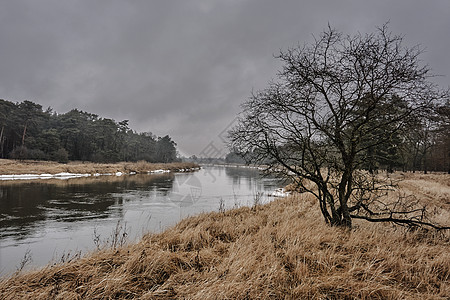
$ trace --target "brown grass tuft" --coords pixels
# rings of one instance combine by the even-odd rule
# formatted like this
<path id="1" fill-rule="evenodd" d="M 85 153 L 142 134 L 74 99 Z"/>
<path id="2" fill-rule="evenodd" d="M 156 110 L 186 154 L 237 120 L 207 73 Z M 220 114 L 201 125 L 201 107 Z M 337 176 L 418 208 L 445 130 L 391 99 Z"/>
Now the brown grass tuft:
<path id="1" fill-rule="evenodd" d="M 128 299 L 132 298 L 149 299 L 323 299 L 448 299 L 450 295 L 450 239 L 448 234 L 436 234 L 418 231 L 412 232 L 386 225 L 358 222 L 352 231 L 326 226 L 311 196 L 299 194 L 254 208 L 241 208 L 219 213 L 207 213 L 186 219 L 163 233 L 147 235 L 138 243 L 114 250 L 110 249 L 99 251 L 75 261 L 30 272 L 16 274 L 0 281 L 0 299 Z"/>

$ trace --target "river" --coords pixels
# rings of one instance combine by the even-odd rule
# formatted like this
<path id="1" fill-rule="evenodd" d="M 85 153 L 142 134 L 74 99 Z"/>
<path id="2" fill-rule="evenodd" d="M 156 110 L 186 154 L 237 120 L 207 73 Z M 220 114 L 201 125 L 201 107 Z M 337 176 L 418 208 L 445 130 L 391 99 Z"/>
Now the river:
<path id="1" fill-rule="evenodd" d="M 283 184 L 279 180 L 269 177 L 262 177 L 257 169 L 226 166 L 204 166 L 200 171 L 189 173 L 168 173 L 153 175 L 104 176 L 61 180 L 55 179 L 26 181 L 28 182 L 10 181 L 0 182 L 0 275 L 10 274 L 20 268 L 21 263 L 27 262 L 27 269 L 66 260 L 72 256 L 95 250 L 98 246 L 111 245 L 123 241 L 117 238 L 125 237 L 128 242 L 136 241 L 147 232 L 161 232 L 186 217 L 201 213 L 236 207 L 253 205 L 256 198 L 262 203 L 272 200 L 267 194 Z"/>

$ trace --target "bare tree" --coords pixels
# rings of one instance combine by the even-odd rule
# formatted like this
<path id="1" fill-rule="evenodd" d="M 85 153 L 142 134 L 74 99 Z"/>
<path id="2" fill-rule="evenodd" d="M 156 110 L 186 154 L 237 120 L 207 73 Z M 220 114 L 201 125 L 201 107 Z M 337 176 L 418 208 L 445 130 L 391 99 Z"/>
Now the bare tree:
<path id="1" fill-rule="evenodd" d="M 380 195 L 393 186 L 392 182 L 378 182 L 375 175 L 361 170 L 364 162 L 370 158 L 371 149 L 387 143 L 397 134 L 403 131 L 412 117 L 433 103 L 443 101 L 449 97 L 448 91 L 441 91 L 429 80 L 432 75 L 428 66 L 421 66 L 419 58 L 422 51 L 419 47 L 404 47 L 403 37 L 391 34 L 385 24 L 372 34 L 347 36 L 329 27 L 311 44 L 282 51 L 278 57 L 284 64 L 276 80 L 272 81 L 266 89 L 254 93 L 243 105 L 238 124 L 229 132 L 230 148 L 245 154 L 252 162 L 267 164 L 270 170 L 278 172 L 295 180 L 302 190 L 312 193 L 317 199 L 325 221 L 330 225 L 352 227 L 352 218 L 364 218 L 370 221 L 392 221 L 400 224 L 421 225 L 424 221 L 422 211 L 409 207 L 401 198 L 394 206 L 384 205 L 381 212 L 371 210 L 380 199 Z M 314 183 L 314 189 L 304 180 Z"/>

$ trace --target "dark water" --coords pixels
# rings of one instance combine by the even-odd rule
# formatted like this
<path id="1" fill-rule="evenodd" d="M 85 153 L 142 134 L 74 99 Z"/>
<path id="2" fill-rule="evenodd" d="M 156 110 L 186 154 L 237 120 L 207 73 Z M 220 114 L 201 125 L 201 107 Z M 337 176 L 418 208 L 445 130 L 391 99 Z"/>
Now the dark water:
<path id="1" fill-rule="evenodd" d="M 266 194 L 280 186 L 281 182 L 273 178 L 262 178 L 256 169 L 217 166 L 205 167 L 201 170 L 193 173 L 187 173 L 152 175 L 106 176 L 91 178 L 77 178 L 66 180 L 46 180 L 23 182 L 0 182 L 0 275 L 11 273 L 17 269 L 26 254 L 32 260 L 28 267 L 42 266 L 50 262 L 60 261 L 63 256 L 72 255 L 78 252 L 85 253 L 95 249 L 98 244 L 111 243 L 118 224 L 127 235 L 128 241 L 134 241 L 147 232 L 159 232 L 177 223 L 180 219 L 203 212 L 218 211 L 221 203 L 227 208 L 252 205 L 256 195 L 262 195 L 261 201 L 266 202 L 271 199 Z"/>

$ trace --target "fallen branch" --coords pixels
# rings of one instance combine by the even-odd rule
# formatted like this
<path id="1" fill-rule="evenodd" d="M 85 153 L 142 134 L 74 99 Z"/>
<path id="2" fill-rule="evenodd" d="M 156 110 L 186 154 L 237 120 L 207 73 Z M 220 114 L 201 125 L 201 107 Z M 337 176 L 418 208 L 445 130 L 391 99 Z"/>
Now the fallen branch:
<path id="1" fill-rule="evenodd" d="M 355 215 L 351 215 L 351 218 L 356 219 L 363 219 L 370 222 L 390 222 L 401 225 L 406 225 L 411 227 L 415 226 L 419 227 L 423 226 L 427 226 L 435 229 L 439 231 L 442 230 L 449 230 L 450 226 L 440 226 L 436 224 L 416 220 L 408 219 L 399 219 L 390 217 L 380 218 L 372 218 L 367 216 Z"/>

